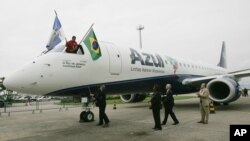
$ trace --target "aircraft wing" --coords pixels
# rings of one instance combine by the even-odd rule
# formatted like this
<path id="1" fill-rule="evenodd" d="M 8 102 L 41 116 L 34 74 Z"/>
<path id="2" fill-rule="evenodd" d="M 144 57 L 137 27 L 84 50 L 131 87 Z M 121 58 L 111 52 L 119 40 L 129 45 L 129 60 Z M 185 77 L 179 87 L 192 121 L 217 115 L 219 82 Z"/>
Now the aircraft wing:
<path id="1" fill-rule="evenodd" d="M 228 74 L 218 75 L 209 76 L 194 78 L 188 78 L 183 80 L 182 83 L 183 85 L 196 84 L 206 83 L 210 81 L 211 80 L 218 78 L 230 78 L 238 81 L 242 78 L 246 77 L 250 77 L 250 69 L 243 69 L 245 70 L 241 70 L 227 73 Z"/>
<path id="2" fill-rule="evenodd" d="M 245 77 L 249 77 L 250 75 L 250 69 L 246 69 L 244 70 L 236 71 L 228 73 L 230 74 L 228 75 L 233 75 L 236 79 L 240 79 Z"/>

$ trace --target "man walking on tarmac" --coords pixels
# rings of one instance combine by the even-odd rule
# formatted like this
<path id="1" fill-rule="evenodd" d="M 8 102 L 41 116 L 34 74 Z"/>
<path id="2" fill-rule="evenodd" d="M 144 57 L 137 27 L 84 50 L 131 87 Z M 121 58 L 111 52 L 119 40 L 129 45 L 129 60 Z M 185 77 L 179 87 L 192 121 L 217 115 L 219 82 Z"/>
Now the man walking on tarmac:
<path id="1" fill-rule="evenodd" d="M 205 83 L 202 83 L 201 86 L 200 90 L 197 95 L 200 99 L 200 105 L 201 119 L 198 123 L 208 124 L 209 112 L 209 93 Z"/>
<path id="2" fill-rule="evenodd" d="M 97 94 L 95 96 L 96 104 L 99 108 L 99 124 L 98 122 L 97 126 L 101 126 L 102 125 L 105 129 L 105 127 L 109 127 L 109 122 L 110 122 L 105 112 L 106 106 L 106 96 L 105 89 L 105 85 L 101 85 L 99 89 Z M 103 120 L 106 123 L 104 124 L 103 125 Z"/>
<path id="3" fill-rule="evenodd" d="M 162 99 L 165 111 L 165 117 L 163 121 L 162 120 L 162 125 L 166 125 L 166 123 L 168 119 L 169 113 L 172 118 L 174 122 L 173 125 L 175 125 L 179 124 L 179 122 L 177 118 L 176 117 L 175 113 L 173 112 L 174 102 L 173 94 L 172 89 L 171 91 L 172 85 L 170 84 L 166 84 L 166 93 L 163 94 L 163 98 Z"/>

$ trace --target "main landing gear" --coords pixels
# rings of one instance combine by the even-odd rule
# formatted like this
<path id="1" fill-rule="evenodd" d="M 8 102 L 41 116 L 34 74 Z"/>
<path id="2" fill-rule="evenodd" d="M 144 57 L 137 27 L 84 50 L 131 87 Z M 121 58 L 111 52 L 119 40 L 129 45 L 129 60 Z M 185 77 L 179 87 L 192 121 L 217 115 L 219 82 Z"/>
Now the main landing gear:
<path id="1" fill-rule="evenodd" d="M 88 98 L 87 97 L 83 97 L 82 100 L 84 112 L 83 110 L 80 115 L 80 121 L 78 122 L 90 122 L 94 121 L 94 114 L 95 113 L 91 112 L 91 110 L 93 107 L 93 105 L 88 102 Z"/>

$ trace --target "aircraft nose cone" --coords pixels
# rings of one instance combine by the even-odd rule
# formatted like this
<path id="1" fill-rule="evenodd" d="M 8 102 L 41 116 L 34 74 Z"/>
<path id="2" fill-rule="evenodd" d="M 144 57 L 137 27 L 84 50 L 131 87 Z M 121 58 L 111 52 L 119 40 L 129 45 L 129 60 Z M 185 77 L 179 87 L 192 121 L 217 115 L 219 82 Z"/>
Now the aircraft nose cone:
<path id="1" fill-rule="evenodd" d="M 6 77 L 3 81 L 3 86 L 8 89 L 11 90 L 19 90 L 20 89 L 22 84 L 18 81 L 14 78 L 16 77 L 10 76 Z"/>

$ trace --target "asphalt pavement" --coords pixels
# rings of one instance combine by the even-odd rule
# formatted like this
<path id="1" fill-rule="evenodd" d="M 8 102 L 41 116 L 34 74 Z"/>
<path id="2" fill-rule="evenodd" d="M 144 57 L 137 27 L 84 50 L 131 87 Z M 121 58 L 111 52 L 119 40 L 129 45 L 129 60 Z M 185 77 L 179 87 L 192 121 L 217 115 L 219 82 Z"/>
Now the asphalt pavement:
<path id="1" fill-rule="evenodd" d="M 0 117 L 0 141 L 79 141 L 155 141 L 224 141 L 229 141 L 229 128 L 230 124 L 250 124 L 250 98 L 246 97 L 242 97 L 237 101 L 225 106 L 215 106 L 216 114 L 210 114 L 209 123 L 205 125 L 197 123 L 200 119 L 199 104 L 199 100 L 196 98 L 175 101 L 176 104 L 174 110 L 180 122 L 178 125 L 172 125 L 173 121 L 169 116 L 167 125 L 163 126 L 163 131 L 155 131 L 151 129 L 154 125 L 152 111 L 148 109 L 147 103 L 140 103 L 122 104 L 116 105 L 117 109 L 113 111 L 113 105 L 108 105 L 106 112 L 110 120 L 110 127 L 104 128 L 96 126 L 98 122 L 98 108 L 94 108 L 93 111 L 95 115 L 95 121 L 87 123 L 79 123 L 79 116 L 82 109 L 79 107 L 75 108 L 63 109 L 60 111 L 57 109 L 40 111 L 36 111 L 32 115 L 31 111 L 11 113 L 11 115 L 3 114 Z M 161 115 L 163 119 L 164 111 L 161 109 Z"/>

